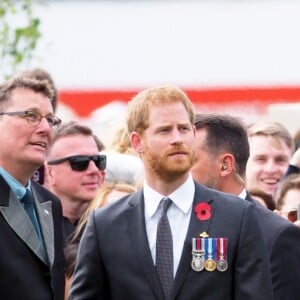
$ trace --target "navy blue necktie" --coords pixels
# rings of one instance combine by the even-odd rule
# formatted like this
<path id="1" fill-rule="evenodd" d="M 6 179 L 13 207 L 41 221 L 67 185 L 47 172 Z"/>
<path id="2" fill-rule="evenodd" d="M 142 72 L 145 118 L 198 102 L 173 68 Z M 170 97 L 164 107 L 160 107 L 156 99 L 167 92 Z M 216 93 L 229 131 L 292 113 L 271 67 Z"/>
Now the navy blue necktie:
<path id="1" fill-rule="evenodd" d="M 37 219 L 35 215 L 34 208 L 34 201 L 33 196 L 31 190 L 27 189 L 26 188 L 26 193 L 22 199 L 21 197 L 21 201 L 23 204 L 24 208 L 28 215 L 34 227 L 39 238 L 40 238 L 39 230 L 39 226 L 37 222 Z"/>
<path id="2" fill-rule="evenodd" d="M 158 273 L 162 286 L 166 300 L 171 299 L 171 295 L 173 286 L 173 245 L 172 234 L 169 222 L 167 215 L 167 211 L 173 201 L 168 198 L 163 198 L 161 202 L 160 206 L 162 206 L 162 213 L 158 223 L 157 229 L 156 244 L 156 269 Z"/>

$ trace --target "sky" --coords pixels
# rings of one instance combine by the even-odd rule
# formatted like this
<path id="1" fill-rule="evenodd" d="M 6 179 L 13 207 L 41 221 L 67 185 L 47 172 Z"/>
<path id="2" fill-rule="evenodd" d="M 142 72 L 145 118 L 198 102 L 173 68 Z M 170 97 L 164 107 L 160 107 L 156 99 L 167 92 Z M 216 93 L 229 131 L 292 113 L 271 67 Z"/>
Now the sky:
<path id="1" fill-rule="evenodd" d="M 36 12 L 41 18 L 42 37 L 34 64 L 44 67 L 55 76 L 58 86 L 62 88 L 138 88 L 162 83 L 179 84 L 186 87 L 197 87 L 287 85 L 300 85 L 300 42 L 298 36 L 300 25 L 300 1 L 186 1 L 52 1 L 45 5 L 39 6 Z"/>

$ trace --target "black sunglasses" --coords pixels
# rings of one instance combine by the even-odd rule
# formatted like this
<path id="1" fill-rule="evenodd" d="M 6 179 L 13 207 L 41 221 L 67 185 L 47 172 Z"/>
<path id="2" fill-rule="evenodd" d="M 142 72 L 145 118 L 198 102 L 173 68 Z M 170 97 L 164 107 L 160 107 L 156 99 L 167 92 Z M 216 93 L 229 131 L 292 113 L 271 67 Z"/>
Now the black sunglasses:
<path id="1" fill-rule="evenodd" d="M 69 161 L 72 170 L 77 171 L 85 171 L 88 167 L 91 160 L 93 161 L 99 170 L 104 170 L 106 167 L 106 155 L 94 155 L 90 156 L 86 155 L 75 155 L 77 156 L 72 156 L 61 158 L 56 160 L 48 161 L 49 166 L 50 165 L 54 165 L 59 164 L 65 161 Z"/>

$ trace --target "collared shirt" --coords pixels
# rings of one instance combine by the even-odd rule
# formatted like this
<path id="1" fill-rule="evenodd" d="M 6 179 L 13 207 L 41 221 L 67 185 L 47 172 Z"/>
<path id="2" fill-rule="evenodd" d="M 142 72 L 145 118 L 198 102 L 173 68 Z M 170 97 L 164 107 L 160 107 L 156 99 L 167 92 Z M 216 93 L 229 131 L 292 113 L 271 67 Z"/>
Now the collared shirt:
<path id="1" fill-rule="evenodd" d="M 63 237 L 65 246 L 71 239 L 72 239 L 76 228 L 79 222 L 79 219 L 72 223 L 67 217 L 63 216 Z"/>
<path id="2" fill-rule="evenodd" d="M 9 173 L 4 169 L 0 166 L 0 175 L 2 176 L 9 186 L 11 190 L 19 201 L 24 197 L 26 193 L 26 189 L 32 190 L 31 189 L 31 183 L 29 179 L 27 186 L 26 184 L 26 187 L 22 184 Z M 48 259 L 45 242 L 42 233 L 41 227 L 37 214 L 35 207 L 34 206 L 33 214 L 36 222 L 35 222 L 37 226 L 37 234 L 40 240 L 45 251 L 44 254 L 46 260 Z M 23 203 L 22 206 L 24 207 Z"/>
<path id="3" fill-rule="evenodd" d="M 26 184 L 26 187 L 22 184 L 9 173 L 4 169 L 1 166 L 0 168 L 0 175 L 2 176 L 9 186 L 11 190 L 14 194 L 18 200 L 20 200 L 24 197 L 26 193 L 26 189 L 32 190 L 31 189 L 31 183 L 29 179 L 27 186 Z M 41 232 L 40 225 L 39 221 L 38 220 L 36 211 L 35 208 L 33 212 L 38 226 L 38 231 Z M 39 232 L 40 236 L 42 235 Z"/>
<path id="4" fill-rule="evenodd" d="M 145 219 L 147 235 L 154 265 L 156 261 L 156 235 L 158 222 L 161 215 L 161 209 L 158 209 L 161 200 L 166 197 L 170 198 L 173 202 L 167 212 L 168 217 L 172 233 L 173 241 L 174 273 L 174 278 L 176 273 L 182 253 L 184 242 L 187 232 L 190 220 L 195 191 L 195 185 L 191 175 L 190 175 L 184 184 L 168 196 L 164 196 L 153 190 L 145 181 L 143 190 L 145 202 Z"/>
<path id="5" fill-rule="evenodd" d="M 242 191 L 238 196 L 243 199 L 245 200 L 247 195 L 246 190 L 247 189 L 243 189 Z"/>
<path id="6" fill-rule="evenodd" d="M 22 184 L 9 173 L 4 169 L 1 166 L 0 168 L 0 175 L 2 176 L 9 186 L 11 190 L 14 194 L 18 200 L 19 200 L 24 197 L 24 196 L 26 193 L 26 187 Z M 31 187 L 30 180 L 27 185 L 27 189 L 31 189 Z"/>

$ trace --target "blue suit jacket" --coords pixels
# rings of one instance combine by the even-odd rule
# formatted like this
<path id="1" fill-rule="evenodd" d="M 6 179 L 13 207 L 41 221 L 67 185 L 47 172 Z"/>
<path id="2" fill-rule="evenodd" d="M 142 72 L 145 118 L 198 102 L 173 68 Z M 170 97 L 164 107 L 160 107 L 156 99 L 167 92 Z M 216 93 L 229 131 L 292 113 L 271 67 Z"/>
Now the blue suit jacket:
<path id="1" fill-rule="evenodd" d="M 212 209 L 212 217 L 207 221 L 200 221 L 193 210 L 183 249 L 182 255 L 174 281 L 174 286 L 172 299 L 181 300 L 194 300 L 198 299 L 213 300 L 225 300 L 229 299 L 242 300 L 273 300 L 269 265 L 267 252 L 258 223 L 254 206 L 250 203 L 233 196 L 208 189 L 196 183 L 193 209 L 198 202 L 208 202 Z M 97 210 L 92 214 L 81 241 L 77 258 L 77 264 L 71 289 L 70 300 L 88 299 L 137 300 L 164 299 L 161 285 L 150 253 L 145 226 L 144 213 L 144 201 L 142 191 L 139 191 L 108 206 Z M 192 237 L 198 237 L 204 230 L 212 237 L 228 237 L 228 261 L 229 267 L 226 272 L 215 271 L 211 272 L 206 271 L 196 272 L 191 269 L 192 253 Z"/>

